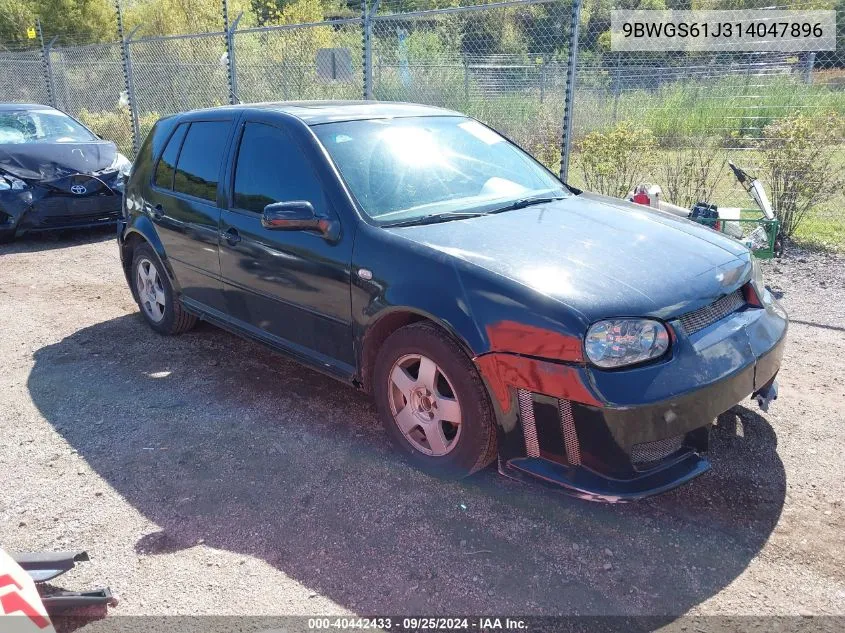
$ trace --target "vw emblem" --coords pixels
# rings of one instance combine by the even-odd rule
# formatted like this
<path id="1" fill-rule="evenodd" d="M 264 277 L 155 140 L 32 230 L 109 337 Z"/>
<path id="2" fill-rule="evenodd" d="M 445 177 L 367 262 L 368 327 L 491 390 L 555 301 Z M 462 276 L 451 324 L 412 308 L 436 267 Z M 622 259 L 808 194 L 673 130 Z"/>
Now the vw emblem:
<path id="1" fill-rule="evenodd" d="M 70 189 L 72 193 L 76 194 L 77 195 L 82 195 L 86 193 L 87 191 L 86 187 L 81 185 L 73 185 Z"/>

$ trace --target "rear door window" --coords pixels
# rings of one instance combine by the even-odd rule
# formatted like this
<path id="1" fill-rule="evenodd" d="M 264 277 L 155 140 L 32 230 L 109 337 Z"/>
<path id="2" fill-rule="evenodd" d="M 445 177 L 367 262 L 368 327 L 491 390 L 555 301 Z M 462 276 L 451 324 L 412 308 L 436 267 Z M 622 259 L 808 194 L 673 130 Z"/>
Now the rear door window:
<path id="1" fill-rule="evenodd" d="M 230 127 L 230 121 L 200 121 L 191 123 L 179 154 L 174 180 L 174 191 L 210 201 L 216 201 L 219 174 Z"/>
<path id="2" fill-rule="evenodd" d="M 238 153 L 234 183 L 234 207 L 262 214 L 265 206 L 276 202 L 304 200 L 310 202 L 318 210 L 324 206 L 321 186 L 312 167 L 297 149 L 293 142 L 281 129 L 265 124 L 252 122 L 245 125 Z"/>
<path id="3" fill-rule="evenodd" d="M 182 143 L 189 125 L 186 123 L 181 123 L 177 128 L 166 145 L 155 171 L 154 184 L 158 187 L 166 189 L 172 189 L 176 163 Z"/>

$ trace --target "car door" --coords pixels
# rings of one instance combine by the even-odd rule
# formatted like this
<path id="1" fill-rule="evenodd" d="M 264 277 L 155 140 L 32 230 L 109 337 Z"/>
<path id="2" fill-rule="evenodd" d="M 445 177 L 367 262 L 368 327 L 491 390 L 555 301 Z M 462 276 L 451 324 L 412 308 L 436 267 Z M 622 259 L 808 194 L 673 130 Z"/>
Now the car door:
<path id="1" fill-rule="evenodd" d="M 315 163 L 316 151 L 291 133 L 287 123 L 257 113 L 240 124 L 232 157 L 228 207 L 222 212 L 220 263 L 228 311 L 244 328 L 277 344 L 327 370 L 346 375 L 352 375 L 354 362 L 351 319 L 349 270 L 351 261 L 353 222 L 342 217 L 325 189 L 337 186 L 336 176 Z M 331 237 L 311 229 L 272 230 L 262 226 L 262 213 L 268 204 L 294 201 L 310 203 L 316 216 L 332 223 L 334 230 Z"/>
<path id="2" fill-rule="evenodd" d="M 150 193 L 144 207 L 152 217 L 184 299 L 221 311 L 225 310 L 219 263 L 219 224 L 221 208 L 218 203 L 218 185 L 224 170 L 224 161 L 233 125 L 231 117 L 220 119 L 185 121 L 177 127 L 168 142 L 156 166 Z"/>

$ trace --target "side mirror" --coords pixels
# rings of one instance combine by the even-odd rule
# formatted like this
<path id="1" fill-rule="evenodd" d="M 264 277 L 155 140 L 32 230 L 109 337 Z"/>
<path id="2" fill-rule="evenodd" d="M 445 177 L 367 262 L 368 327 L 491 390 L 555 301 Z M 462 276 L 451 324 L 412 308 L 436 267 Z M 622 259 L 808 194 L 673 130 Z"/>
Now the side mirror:
<path id="1" fill-rule="evenodd" d="M 265 206 L 262 216 L 262 226 L 267 229 L 280 230 L 317 229 L 317 219 L 312 204 L 307 201 L 290 201 L 273 203 Z"/>
<path id="2" fill-rule="evenodd" d="M 338 237 L 339 229 L 338 223 L 334 220 L 317 216 L 312 204 L 307 201 L 286 201 L 269 204 L 264 208 L 261 221 L 263 228 L 270 230 L 310 230 L 319 232 L 327 239 L 333 240 Z"/>

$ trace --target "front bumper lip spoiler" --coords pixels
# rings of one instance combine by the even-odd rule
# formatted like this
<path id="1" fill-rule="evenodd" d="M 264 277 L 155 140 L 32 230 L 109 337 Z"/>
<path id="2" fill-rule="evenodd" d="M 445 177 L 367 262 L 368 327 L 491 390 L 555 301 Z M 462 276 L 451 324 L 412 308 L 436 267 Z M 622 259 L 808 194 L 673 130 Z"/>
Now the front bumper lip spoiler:
<path id="1" fill-rule="evenodd" d="M 630 479 L 616 479 L 603 475 L 583 466 L 569 467 L 544 458 L 522 457 L 512 459 L 500 466 L 499 471 L 503 475 L 523 481 L 540 482 L 553 486 L 568 495 L 587 500 L 609 503 L 622 503 L 635 501 L 663 493 L 686 483 L 709 470 L 711 466 L 710 462 L 693 451 L 689 451 L 664 464 L 657 468 L 644 472 Z"/>

